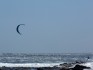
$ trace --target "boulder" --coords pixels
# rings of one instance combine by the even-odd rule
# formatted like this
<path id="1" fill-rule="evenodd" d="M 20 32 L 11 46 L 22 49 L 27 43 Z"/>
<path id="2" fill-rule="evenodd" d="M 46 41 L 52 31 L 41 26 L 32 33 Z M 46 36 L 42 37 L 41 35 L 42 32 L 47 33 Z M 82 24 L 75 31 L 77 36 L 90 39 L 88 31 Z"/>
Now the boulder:
<path id="1" fill-rule="evenodd" d="M 77 65 L 73 68 L 71 69 L 74 70 L 81 70 L 86 69 L 90 69 L 90 67 L 85 66 L 81 65 Z"/>
<path id="2" fill-rule="evenodd" d="M 72 68 L 64 67 L 59 70 L 81 70 L 85 69 L 89 69 L 91 68 L 86 66 L 80 65 L 74 65 L 76 66 Z"/>

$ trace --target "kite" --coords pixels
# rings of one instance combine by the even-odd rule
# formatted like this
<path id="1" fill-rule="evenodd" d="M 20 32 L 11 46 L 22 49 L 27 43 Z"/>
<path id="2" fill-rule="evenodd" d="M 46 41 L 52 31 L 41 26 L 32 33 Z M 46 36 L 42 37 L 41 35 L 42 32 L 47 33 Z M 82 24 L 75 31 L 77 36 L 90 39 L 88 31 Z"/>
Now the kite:
<path id="1" fill-rule="evenodd" d="M 17 33 L 21 35 L 22 35 L 19 30 L 19 27 L 22 25 L 26 25 L 24 24 L 19 24 L 16 28 Z"/>

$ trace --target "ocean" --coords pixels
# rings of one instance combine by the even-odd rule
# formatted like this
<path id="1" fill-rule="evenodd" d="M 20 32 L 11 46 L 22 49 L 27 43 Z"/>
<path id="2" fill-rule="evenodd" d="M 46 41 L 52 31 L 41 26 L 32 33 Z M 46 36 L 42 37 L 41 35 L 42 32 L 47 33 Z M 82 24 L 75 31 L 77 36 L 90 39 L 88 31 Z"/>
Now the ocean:
<path id="1" fill-rule="evenodd" d="M 53 67 L 53 66 L 65 63 L 81 62 L 84 62 L 83 66 L 84 65 L 92 68 L 90 69 L 93 70 L 93 54 L 89 53 L 49 53 L 45 54 L 47 53 L 41 53 L 43 54 L 39 53 L 41 54 L 35 53 L 28 53 L 30 54 L 24 53 L 15 53 L 17 54 L 13 53 L 4 53 L 0 54 L 0 67 L 6 66 L 7 67 Z"/>

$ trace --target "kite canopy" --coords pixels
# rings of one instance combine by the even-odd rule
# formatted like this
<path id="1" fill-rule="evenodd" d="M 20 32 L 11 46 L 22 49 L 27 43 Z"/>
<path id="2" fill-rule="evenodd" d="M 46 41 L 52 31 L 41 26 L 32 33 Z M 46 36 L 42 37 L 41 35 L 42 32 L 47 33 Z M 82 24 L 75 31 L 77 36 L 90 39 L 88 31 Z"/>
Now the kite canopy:
<path id="1" fill-rule="evenodd" d="M 26 25 L 24 24 L 19 24 L 16 29 L 17 33 L 21 35 L 22 35 L 19 30 L 19 27 L 22 25 Z"/>

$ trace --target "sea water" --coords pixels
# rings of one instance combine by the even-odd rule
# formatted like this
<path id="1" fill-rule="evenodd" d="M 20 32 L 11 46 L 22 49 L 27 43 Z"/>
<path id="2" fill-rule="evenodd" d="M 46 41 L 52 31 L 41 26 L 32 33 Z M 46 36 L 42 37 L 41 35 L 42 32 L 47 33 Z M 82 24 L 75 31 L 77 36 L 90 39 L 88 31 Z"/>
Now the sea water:
<path id="1" fill-rule="evenodd" d="M 81 64 L 89 67 L 91 67 L 92 70 L 93 70 L 93 54 L 87 53 L 69 53 L 71 54 L 66 53 L 62 54 L 64 53 L 51 53 L 53 54 L 49 53 L 46 54 L 42 53 L 44 54 L 40 54 L 32 53 L 34 54 L 28 53 L 30 54 L 20 53 L 15 53 L 17 54 L 11 53 L 2 53 L 4 54 L 0 54 L 0 67 L 4 66 L 9 67 L 53 67 L 53 66 L 65 63 L 69 63 L 78 62 L 76 61 L 80 62 L 80 61 L 85 63 Z"/>

